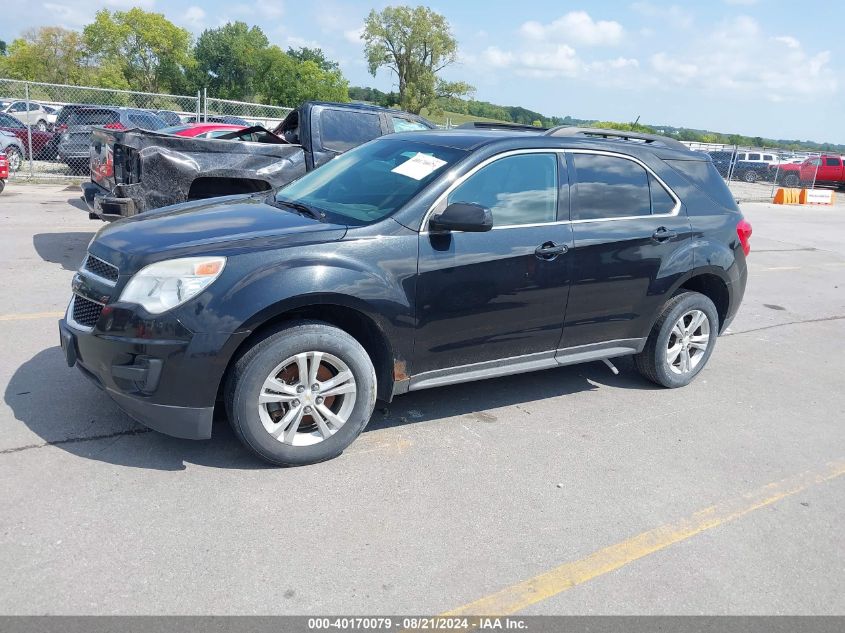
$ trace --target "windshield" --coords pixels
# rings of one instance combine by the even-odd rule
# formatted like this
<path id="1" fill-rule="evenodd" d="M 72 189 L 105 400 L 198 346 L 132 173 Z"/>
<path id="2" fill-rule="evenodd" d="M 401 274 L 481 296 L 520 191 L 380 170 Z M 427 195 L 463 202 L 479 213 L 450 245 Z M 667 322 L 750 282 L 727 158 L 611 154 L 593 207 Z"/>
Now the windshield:
<path id="1" fill-rule="evenodd" d="M 466 152 L 462 150 L 394 139 L 380 139 L 365 144 L 338 157 L 280 190 L 276 196 L 278 202 L 292 201 L 312 207 L 326 214 L 331 221 L 355 225 L 363 225 L 378 221 L 396 212 L 450 166 L 465 156 Z"/>

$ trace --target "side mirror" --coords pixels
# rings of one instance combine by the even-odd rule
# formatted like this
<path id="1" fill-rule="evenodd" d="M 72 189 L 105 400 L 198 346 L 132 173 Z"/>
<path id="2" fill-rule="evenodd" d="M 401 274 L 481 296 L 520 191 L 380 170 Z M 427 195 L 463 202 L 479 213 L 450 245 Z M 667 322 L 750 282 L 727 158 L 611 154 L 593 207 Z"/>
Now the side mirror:
<path id="1" fill-rule="evenodd" d="M 449 204 L 442 213 L 431 217 L 429 225 L 431 231 L 440 232 L 449 231 L 484 232 L 493 229 L 493 218 L 490 209 L 474 203 L 458 203 Z"/>

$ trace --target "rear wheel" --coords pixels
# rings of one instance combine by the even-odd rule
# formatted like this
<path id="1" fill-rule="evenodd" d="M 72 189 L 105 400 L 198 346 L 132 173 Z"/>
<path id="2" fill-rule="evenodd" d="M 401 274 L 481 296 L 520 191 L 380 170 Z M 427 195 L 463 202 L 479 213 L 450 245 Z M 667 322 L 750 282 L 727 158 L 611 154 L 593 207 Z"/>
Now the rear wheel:
<path id="1" fill-rule="evenodd" d="M 371 360 L 361 345 L 344 331 L 324 323 L 314 322 L 297 322 L 283 328 L 261 340 L 238 359 L 227 382 L 226 404 L 230 421 L 237 435 L 248 448 L 266 461 L 279 465 L 303 465 L 323 461 L 337 456 L 355 440 L 369 421 L 376 400 L 376 376 Z"/>
<path id="2" fill-rule="evenodd" d="M 786 175 L 783 179 L 783 185 L 788 188 L 794 188 L 800 186 L 800 176 L 791 173 Z"/>
<path id="3" fill-rule="evenodd" d="M 752 170 L 747 170 L 743 175 L 743 179 L 745 182 L 752 183 L 756 182 L 758 179 L 758 175 L 756 171 Z"/>
<path id="4" fill-rule="evenodd" d="M 43 120 L 39 120 L 36 125 L 36 127 L 39 131 L 46 132 L 48 127 L 47 122 Z"/>
<path id="5" fill-rule="evenodd" d="M 707 297 L 697 292 L 685 292 L 670 299 L 653 327 L 643 351 L 635 356 L 636 367 L 643 376 L 660 385 L 670 388 L 685 386 L 703 369 L 712 354 L 718 334 L 718 316 L 714 303 Z"/>
<path id="6" fill-rule="evenodd" d="M 5 187 L 5 180 L 0 179 L 0 192 L 1 194 Z"/>

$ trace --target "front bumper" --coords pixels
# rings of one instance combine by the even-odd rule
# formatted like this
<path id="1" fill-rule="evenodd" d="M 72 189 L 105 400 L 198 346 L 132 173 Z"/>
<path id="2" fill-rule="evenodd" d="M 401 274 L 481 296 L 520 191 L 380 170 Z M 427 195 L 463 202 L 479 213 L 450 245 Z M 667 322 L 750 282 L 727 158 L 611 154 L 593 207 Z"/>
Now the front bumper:
<path id="1" fill-rule="evenodd" d="M 107 190 L 93 182 L 83 182 L 81 186 L 84 199 L 89 210 L 89 217 L 110 221 L 134 215 L 138 213 L 136 202 L 131 198 L 123 198 L 110 195 Z"/>
<path id="2" fill-rule="evenodd" d="M 211 437 L 212 421 L 218 376 L 212 375 L 201 376 L 192 373 L 197 369 L 189 351 L 194 341 L 164 340 L 143 340 L 100 335 L 72 326 L 67 317 L 59 322 L 60 341 L 68 366 L 75 366 L 89 379 L 102 389 L 129 415 L 145 426 L 171 436 L 188 439 L 207 439 Z M 213 388 L 200 388 L 205 378 L 216 384 Z"/>

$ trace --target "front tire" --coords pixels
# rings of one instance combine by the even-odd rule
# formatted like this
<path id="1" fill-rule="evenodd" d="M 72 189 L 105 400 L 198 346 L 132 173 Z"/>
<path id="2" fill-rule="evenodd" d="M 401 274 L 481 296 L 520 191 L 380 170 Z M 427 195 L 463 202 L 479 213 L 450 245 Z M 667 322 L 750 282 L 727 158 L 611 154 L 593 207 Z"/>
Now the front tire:
<path id="1" fill-rule="evenodd" d="M 36 125 L 37 130 L 41 131 L 42 132 L 46 132 L 48 128 L 47 122 L 43 120 L 39 120 Z"/>
<path id="2" fill-rule="evenodd" d="M 9 171 L 10 173 L 19 171 L 23 163 L 23 155 L 20 150 L 13 146 L 8 146 L 5 151 L 7 159 Z"/>
<path id="3" fill-rule="evenodd" d="M 747 170 L 743 176 L 743 180 L 748 183 L 755 183 L 758 179 L 758 175 L 756 171 L 752 170 Z"/>
<path id="4" fill-rule="evenodd" d="M 655 383 L 668 388 L 687 386 L 704 367 L 712 354 L 718 334 L 719 322 L 715 306 L 709 298 L 697 292 L 685 292 L 672 298 L 666 305 L 652 328 L 643 351 L 634 357 L 636 367 L 643 376 Z"/>
<path id="5" fill-rule="evenodd" d="M 291 466 L 311 464 L 336 457 L 356 439 L 370 419 L 376 401 L 376 379 L 374 367 L 364 348 L 348 333 L 325 323 L 300 321 L 287 325 L 257 342 L 237 360 L 227 382 L 225 401 L 230 423 L 243 444 L 261 458 L 276 465 Z"/>

